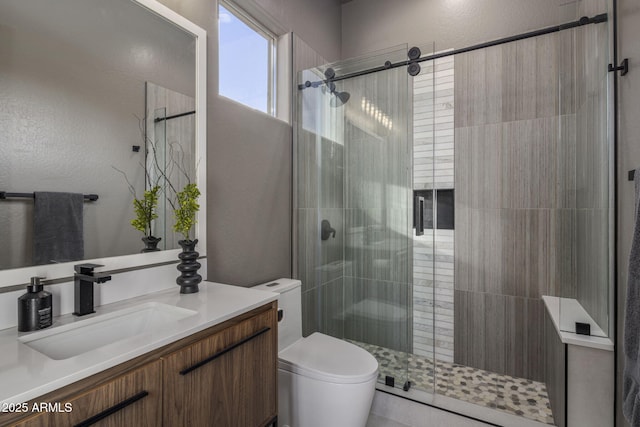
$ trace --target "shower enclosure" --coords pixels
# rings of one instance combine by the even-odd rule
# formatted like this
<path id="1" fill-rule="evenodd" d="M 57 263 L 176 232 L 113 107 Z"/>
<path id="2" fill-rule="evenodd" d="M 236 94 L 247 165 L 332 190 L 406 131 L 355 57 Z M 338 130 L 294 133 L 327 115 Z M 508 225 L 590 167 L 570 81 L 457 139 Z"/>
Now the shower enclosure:
<path id="1" fill-rule="evenodd" d="M 611 335 L 611 249 L 612 199 L 611 74 L 607 72 L 610 39 L 606 3 L 580 1 L 559 7 L 560 24 L 555 30 L 483 44 L 470 49 L 437 50 L 435 44 L 421 45 L 419 51 L 402 46 L 360 58 L 303 70 L 298 75 L 295 151 L 296 187 L 294 202 L 296 225 L 295 274 L 303 282 L 303 334 L 319 331 L 356 343 L 370 351 L 380 361 L 380 388 L 402 395 L 407 394 L 436 405 L 454 398 L 553 425 L 554 421 L 545 383 L 543 295 L 560 297 L 559 318 L 578 304 L 588 314 L 594 335 Z M 561 320 L 561 328 L 569 330 L 576 325 Z"/>

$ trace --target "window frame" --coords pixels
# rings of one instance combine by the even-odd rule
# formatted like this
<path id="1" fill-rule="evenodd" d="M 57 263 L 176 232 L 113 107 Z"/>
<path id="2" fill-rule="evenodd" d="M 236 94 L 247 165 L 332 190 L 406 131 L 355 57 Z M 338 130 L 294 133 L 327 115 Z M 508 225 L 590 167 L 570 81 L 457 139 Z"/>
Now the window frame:
<path id="1" fill-rule="evenodd" d="M 269 30 L 266 26 L 262 24 L 237 5 L 227 0 L 218 0 L 217 7 L 218 29 L 218 95 L 239 103 L 244 106 L 267 114 L 273 117 L 277 117 L 276 104 L 276 96 L 277 92 L 276 83 L 276 56 L 277 42 L 278 38 L 276 34 Z M 220 23 L 220 8 L 221 6 L 258 34 L 266 39 L 268 43 L 268 73 L 267 77 L 268 81 L 267 90 L 267 111 L 258 110 L 236 99 L 230 98 L 220 93 L 220 70 L 221 66 L 220 61 L 220 32 L 221 28 Z"/>

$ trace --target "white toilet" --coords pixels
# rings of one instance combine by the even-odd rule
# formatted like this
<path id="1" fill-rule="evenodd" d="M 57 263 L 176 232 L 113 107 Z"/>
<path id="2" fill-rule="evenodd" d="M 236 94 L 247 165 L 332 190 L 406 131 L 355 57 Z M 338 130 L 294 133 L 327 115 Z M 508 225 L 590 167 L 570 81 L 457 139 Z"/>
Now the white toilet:
<path id="1" fill-rule="evenodd" d="M 374 395 L 378 369 L 378 364 L 375 358 L 365 350 L 348 342 L 319 333 L 314 333 L 306 338 L 302 338 L 301 281 L 289 279 L 279 279 L 253 288 L 279 293 L 278 306 L 280 320 L 278 331 L 279 366 L 278 425 L 282 427 L 365 427 Z"/>

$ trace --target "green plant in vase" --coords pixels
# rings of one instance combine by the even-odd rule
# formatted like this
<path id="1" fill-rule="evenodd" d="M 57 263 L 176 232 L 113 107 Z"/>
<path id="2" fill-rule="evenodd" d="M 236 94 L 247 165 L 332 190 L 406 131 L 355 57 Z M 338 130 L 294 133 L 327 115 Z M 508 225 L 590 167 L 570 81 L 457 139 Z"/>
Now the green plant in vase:
<path id="1" fill-rule="evenodd" d="M 146 246 L 141 252 L 147 252 L 160 251 L 157 246 L 161 239 L 153 236 L 152 233 L 152 221 L 158 217 L 157 212 L 158 199 L 159 199 L 160 186 L 157 186 L 145 191 L 142 198 L 134 198 L 133 203 L 136 217 L 131 220 L 131 224 L 136 230 L 140 231 L 145 235 L 142 239 Z"/>
<path id="2" fill-rule="evenodd" d="M 189 183 L 180 191 L 176 193 L 177 204 L 174 212 L 175 218 L 174 231 L 180 233 L 185 238 L 178 242 L 183 250 L 178 256 L 181 261 L 176 268 L 182 273 L 176 280 L 177 284 L 181 286 L 181 293 L 195 293 L 199 291 L 198 285 L 203 279 L 197 272 L 201 265 L 197 260 L 200 254 L 194 250 L 199 239 L 191 240 L 191 231 L 196 223 L 196 216 L 200 207 L 197 200 L 200 195 L 200 191 L 195 183 Z"/>
<path id="3" fill-rule="evenodd" d="M 136 188 L 129 178 L 126 172 L 113 165 L 111 167 L 123 176 L 133 197 L 133 203 L 135 218 L 131 220 L 130 224 L 144 235 L 142 239 L 145 245 L 141 253 L 160 251 L 158 245 L 162 238 L 153 236 L 153 220 L 158 219 L 157 208 L 161 196 L 174 208 L 173 202 L 168 193 L 175 190 L 167 175 L 167 171 L 161 165 L 156 144 L 146 136 L 145 124 L 146 119 L 137 117 L 144 148 L 144 162 L 140 161 L 139 165 L 144 172 L 144 182 L 145 190 L 142 197 L 138 198 Z M 163 235 L 164 230 L 157 230 Z M 171 157 L 170 165 L 174 163 Z"/>

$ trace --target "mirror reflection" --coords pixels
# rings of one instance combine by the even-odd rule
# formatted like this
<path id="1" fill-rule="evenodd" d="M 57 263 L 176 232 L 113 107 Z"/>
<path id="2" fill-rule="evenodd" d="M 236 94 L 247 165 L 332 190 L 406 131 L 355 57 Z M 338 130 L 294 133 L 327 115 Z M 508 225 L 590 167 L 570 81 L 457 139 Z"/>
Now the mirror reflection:
<path id="1" fill-rule="evenodd" d="M 195 37 L 131 0 L 57 0 L 54 7 L 49 0 L 0 0 L 0 160 L 0 269 L 140 253 L 146 247 L 141 238 L 148 236 L 159 238 L 158 249 L 179 248 L 172 229 L 173 218 L 171 203 L 174 188 L 180 189 L 190 180 L 195 181 Z M 146 231 L 139 231 L 130 223 L 135 217 L 133 196 L 144 201 L 145 191 L 158 186 L 156 216 Z"/>

